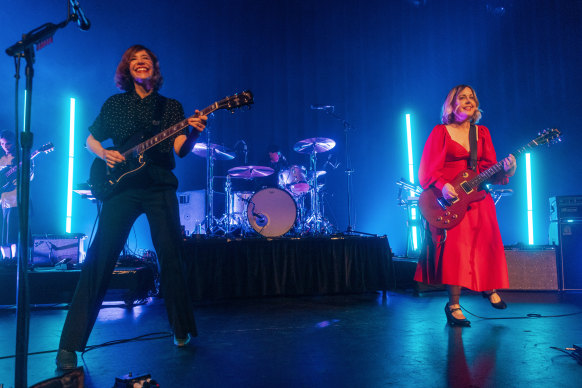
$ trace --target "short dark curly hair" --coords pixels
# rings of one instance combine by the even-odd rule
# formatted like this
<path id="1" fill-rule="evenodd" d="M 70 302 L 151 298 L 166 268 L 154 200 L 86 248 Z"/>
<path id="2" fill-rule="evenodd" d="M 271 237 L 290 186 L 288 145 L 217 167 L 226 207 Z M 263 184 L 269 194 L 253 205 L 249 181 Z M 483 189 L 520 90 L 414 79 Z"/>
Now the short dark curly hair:
<path id="1" fill-rule="evenodd" d="M 117 87 L 122 90 L 127 91 L 134 90 L 135 87 L 133 79 L 130 73 L 129 64 L 133 55 L 142 50 L 146 51 L 152 60 L 154 66 L 152 79 L 154 91 L 160 90 L 163 80 L 160 70 L 159 62 L 157 57 L 151 50 L 144 46 L 138 44 L 132 46 L 125 51 L 117 67 L 114 79 Z"/>

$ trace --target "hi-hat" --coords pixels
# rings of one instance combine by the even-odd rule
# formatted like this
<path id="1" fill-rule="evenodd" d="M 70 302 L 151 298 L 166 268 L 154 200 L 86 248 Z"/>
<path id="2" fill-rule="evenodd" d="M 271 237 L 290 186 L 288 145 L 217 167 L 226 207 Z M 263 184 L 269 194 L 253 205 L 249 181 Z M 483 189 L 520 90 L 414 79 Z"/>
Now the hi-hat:
<path id="1" fill-rule="evenodd" d="M 235 155 L 233 151 L 227 147 L 216 144 L 210 144 L 210 155 L 212 159 L 219 160 L 231 160 L 235 158 Z M 201 157 L 206 158 L 208 154 L 207 149 L 207 144 L 200 142 L 201 143 L 196 143 L 192 151 L 196 155 Z"/>
<path id="2" fill-rule="evenodd" d="M 269 167 L 261 166 L 238 166 L 240 167 L 235 167 L 228 170 L 228 174 L 232 177 L 250 179 L 250 178 L 265 177 L 274 174 L 274 169 Z"/>
<path id="3" fill-rule="evenodd" d="M 328 138 L 316 137 L 302 140 L 298 142 L 294 145 L 294 150 L 299 153 L 321 153 L 326 152 L 334 148 L 336 144 L 334 140 Z"/>

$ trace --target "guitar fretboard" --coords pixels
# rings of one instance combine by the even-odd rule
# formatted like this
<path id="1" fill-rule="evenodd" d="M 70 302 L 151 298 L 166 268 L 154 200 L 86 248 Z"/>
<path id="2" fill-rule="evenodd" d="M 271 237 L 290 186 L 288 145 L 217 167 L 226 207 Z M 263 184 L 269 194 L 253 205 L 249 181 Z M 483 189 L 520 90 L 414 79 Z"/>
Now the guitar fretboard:
<path id="1" fill-rule="evenodd" d="M 203 109 L 199 114 L 191 116 L 175 124 L 154 136 L 143 142 L 129 149 L 122 153 L 125 158 L 135 155 L 141 154 L 147 150 L 169 138 L 183 129 L 188 126 L 188 119 L 200 116 L 207 115 L 219 109 L 220 107 L 219 103 L 215 101 L 215 103 Z"/>
<path id="2" fill-rule="evenodd" d="M 478 175 L 466 183 L 468 190 L 475 189 L 479 188 L 483 183 L 487 181 L 491 178 L 496 174 L 503 170 L 503 161 L 501 160 Z M 539 145 L 536 141 L 537 140 L 533 140 L 526 145 L 518 149 L 511 153 L 516 157 L 516 158 L 527 149 L 531 149 Z"/>

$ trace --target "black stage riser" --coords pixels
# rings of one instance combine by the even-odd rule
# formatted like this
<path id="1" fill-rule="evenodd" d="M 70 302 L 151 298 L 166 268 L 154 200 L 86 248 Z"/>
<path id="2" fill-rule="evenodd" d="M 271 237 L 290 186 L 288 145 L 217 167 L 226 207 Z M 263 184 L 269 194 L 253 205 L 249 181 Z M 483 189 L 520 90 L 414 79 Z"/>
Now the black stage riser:
<path id="1" fill-rule="evenodd" d="M 391 251 L 386 237 L 350 237 L 292 238 L 273 238 L 227 239 L 223 238 L 191 239 L 185 242 L 185 271 L 190 288 L 191 298 L 195 300 L 243 297 L 338 294 L 359 293 L 369 291 L 382 291 L 395 288 Z M 31 304 L 70 303 L 79 275 L 79 270 L 61 271 L 43 271 L 30 271 Z M 141 295 L 144 289 L 149 290 L 150 275 L 144 281 L 142 271 L 132 273 L 114 273 L 110 289 L 128 290 L 120 300 L 125 300 L 128 293 Z M 0 296 L 0 304 L 14 304 L 15 272 L 0 273 L 0 286 L 4 291 Z"/>

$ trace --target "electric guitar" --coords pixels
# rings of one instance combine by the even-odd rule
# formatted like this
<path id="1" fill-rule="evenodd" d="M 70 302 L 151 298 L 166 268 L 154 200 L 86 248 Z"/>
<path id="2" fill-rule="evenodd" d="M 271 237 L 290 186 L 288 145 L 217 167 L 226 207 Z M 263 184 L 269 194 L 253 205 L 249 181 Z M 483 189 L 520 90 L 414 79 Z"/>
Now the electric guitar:
<path id="1" fill-rule="evenodd" d="M 441 229 L 450 229 L 459 224 L 465 215 L 469 205 L 473 202 L 482 200 L 486 197 L 487 192 L 481 189 L 481 185 L 503 169 L 503 162 L 500 161 L 479 174 L 474 171 L 469 169 L 461 172 L 449 183 L 453 186 L 458 196 L 448 200 L 444 198 L 442 192 L 434 186 L 432 186 L 422 192 L 419 198 L 419 206 L 421 214 L 431 226 Z M 527 149 L 532 149 L 543 144 L 551 144 L 561 140 L 560 138 L 561 132 L 557 129 L 547 129 L 540 133 L 539 136 L 514 152 L 512 154 L 516 157 Z"/>
<path id="2" fill-rule="evenodd" d="M 7 170 L 0 171 L 0 192 L 5 192 L 12 191 L 16 185 L 16 175 L 19 170 L 19 166 L 14 165 L 6 169 Z M 31 160 L 42 154 L 46 154 L 54 150 L 53 144 L 49 142 L 38 149 L 31 154 L 30 159 Z M 32 177 L 32 170 L 31 175 Z"/>
<path id="3" fill-rule="evenodd" d="M 130 138 L 118 151 L 125 157 L 125 161 L 118 163 L 112 168 L 108 167 L 104 160 L 97 158 L 93 161 L 90 171 L 89 185 L 95 198 L 102 200 L 106 199 L 117 190 L 126 177 L 133 175 L 142 169 L 146 164 L 144 157 L 144 152 L 156 145 L 169 138 L 188 126 L 188 119 L 184 119 L 152 137 L 146 140 L 136 144 L 141 138 L 137 140 Z M 244 91 L 216 102 L 200 111 L 199 115 L 208 115 L 216 110 L 225 109 L 232 112 L 234 109 L 253 104 L 253 94 L 249 91 Z M 190 117 L 197 117 L 198 115 L 194 115 Z"/>

